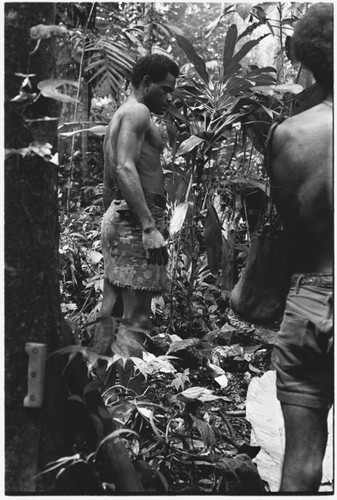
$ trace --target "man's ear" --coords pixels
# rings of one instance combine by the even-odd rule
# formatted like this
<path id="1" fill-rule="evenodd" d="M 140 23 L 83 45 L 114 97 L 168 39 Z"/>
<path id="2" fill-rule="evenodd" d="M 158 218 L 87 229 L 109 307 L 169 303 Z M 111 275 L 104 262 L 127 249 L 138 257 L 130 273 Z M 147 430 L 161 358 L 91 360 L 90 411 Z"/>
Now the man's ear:
<path id="1" fill-rule="evenodd" d="M 145 75 L 143 78 L 142 82 L 144 87 L 145 88 L 149 87 L 152 82 L 151 77 L 149 75 Z"/>

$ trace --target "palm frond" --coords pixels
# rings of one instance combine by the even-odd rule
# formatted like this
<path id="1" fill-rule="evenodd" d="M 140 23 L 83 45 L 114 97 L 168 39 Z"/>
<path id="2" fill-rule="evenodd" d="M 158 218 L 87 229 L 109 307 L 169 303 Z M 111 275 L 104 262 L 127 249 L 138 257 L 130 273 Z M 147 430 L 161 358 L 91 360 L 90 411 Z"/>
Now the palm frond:
<path id="1" fill-rule="evenodd" d="M 123 83 L 130 78 L 132 68 L 135 62 L 129 52 L 129 48 L 122 43 L 113 42 L 105 38 L 101 38 L 95 42 L 91 43 L 86 47 L 86 51 L 90 54 L 87 60 L 85 71 L 91 73 L 90 80 L 95 86 L 101 96 L 110 94 L 117 100 Z"/>

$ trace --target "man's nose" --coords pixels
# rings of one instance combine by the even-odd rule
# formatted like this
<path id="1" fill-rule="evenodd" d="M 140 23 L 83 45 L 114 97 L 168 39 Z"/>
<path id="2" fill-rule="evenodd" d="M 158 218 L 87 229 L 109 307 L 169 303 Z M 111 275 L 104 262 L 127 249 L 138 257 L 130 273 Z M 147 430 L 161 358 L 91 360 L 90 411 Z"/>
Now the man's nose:
<path id="1" fill-rule="evenodd" d="M 165 99 L 169 102 L 172 102 L 173 97 L 171 93 L 168 93 L 167 95 L 167 99 Z"/>

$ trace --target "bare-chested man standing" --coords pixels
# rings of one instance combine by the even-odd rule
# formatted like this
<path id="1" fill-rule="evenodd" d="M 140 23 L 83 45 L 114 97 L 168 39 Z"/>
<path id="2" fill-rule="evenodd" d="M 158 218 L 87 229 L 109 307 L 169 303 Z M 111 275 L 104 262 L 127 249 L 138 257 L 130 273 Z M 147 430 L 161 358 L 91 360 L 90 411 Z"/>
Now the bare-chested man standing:
<path id="1" fill-rule="evenodd" d="M 171 101 L 179 69 L 175 62 L 165 55 L 153 54 L 141 58 L 135 65 L 131 80 L 133 89 L 129 98 L 115 113 L 108 127 L 104 145 L 105 162 L 104 171 L 104 203 L 106 211 L 103 219 L 101 240 L 104 260 L 104 290 L 100 317 L 104 318 L 114 314 L 114 308 L 117 302 L 122 302 L 124 320 L 118 330 L 117 343 L 123 351 L 127 350 L 129 356 L 141 357 L 144 335 L 141 331 L 150 331 L 151 299 L 156 294 L 160 294 L 165 290 L 166 268 L 168 257 L 163 231 L 165 226 L 165 212 L 166 204 L 163 172 L 160 160 L 163 144 L 161 134 L 151 118 L 151 113 L 163 115 Z M 138 394 L 142 391 L 142 376 L 134 377 L 132 373 L 132 363 L 127 363 L 123 368 L 119 367 L 119 383 Z M 94 348 L 101 354 L 111 354 L 109 332 L 109 325 L 104 329 L 104 324 L 97 328 L 94 341 Z"/>
<path id="2" fill-rule="evenodd" d="M 323 3 L 313 5 L 296 25 L 293 38 L 293 47 L 296 58 L 312 72 L 317 82 L 325 88 L 326 96 L 322 103 L 286 120 L 276 128 L 271 149 L 271 180 L 275 201 L 294 246 L 294 261 L 296 273 L 293 277 L 283 320 L 273 354 L 273 360 L 277 373 L 277 394 L 281 403 L 285 424 L 286 444 L 280 491 L 289 492 L 317 492 L 321 483 L 323 461 L 327 440 L 327 416 L 333 401 L 333 276 L 333 193 L 332 176 L 333 154 L 333 4 Z"/>

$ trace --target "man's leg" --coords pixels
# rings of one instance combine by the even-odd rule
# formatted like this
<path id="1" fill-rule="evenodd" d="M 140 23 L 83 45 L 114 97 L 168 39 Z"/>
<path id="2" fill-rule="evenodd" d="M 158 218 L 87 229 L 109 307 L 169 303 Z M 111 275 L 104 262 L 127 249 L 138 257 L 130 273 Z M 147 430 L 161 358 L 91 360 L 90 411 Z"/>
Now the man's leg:
<path id="1" fill-rule="evenodd" d="M 103 318 L 97 322 L 93 342 L 93 347 L 96 352 L 103 355 L 107 354 L 108 355 L 112 353 L 110 347 L 113 340 L 114 329 L 114 325 L 112 317 L 122 317 L 123 313 L 121 290 L 120 288 L 111 284 L 106 280 L 104 280 L 103 291 L 103 297 L 100 311 L 97 319 Z"/>
<path id="2" fill-rule="evenodd" d="M 103 291 L 103 297 L 100 311 L 97 319 L 102 318 L 102 320 L 97 322 L 94 335 L 92 347 L 99 354 L 108 356 L 112 354 L 111 347 L 115 334 L 115 326 L 114 317 L 121 318 L 123 314 L 123 308 L 122 297 L 120 288 L 111 284 L 106 280 L 104 280 Z M 107 386 L 111 386 L 115 384 L 115 367 L 111 366 L 108 374 L 106 368 L 107 364 L 106 361 L 100 360 L 97 364 L 96 371 L 97 375 L 101 380 L 103 385 Z"/>
<path id="3" fill-rule="evenodd" d="M 286 404 L 282 404 L 282 410 L 284 418 L 286 439 L 286 444 L 280 489 L 281 492 L 300 492 L 313 493 L 318 491 L 322 476 L 322 464 L 324 457 L 327 441 L 327 423 L 328 409 L 320 409 L 310 408 Z"/>
<path id="4" fill-rule="evenodd" d="M 150 333 L 151 325 L 150 317 L 151 309 L 152 292 L 135 290 L 122 289 L 123 307 L 123 319 L 128 322 L 125 324 L 120 324 L 117 343 L 127 349 L 129 356 L 142 358 L 142 348 L 145 338 L 145 334 L 140 330 L 144 330 Z M 119 376 L 121 385 L 130 389 L 137 394 L 142 394 L 144 378 L 141 374 L 133 377 L 133 363 L 129 361 L 123 367 L 119 366 Z"/>

